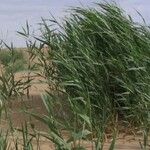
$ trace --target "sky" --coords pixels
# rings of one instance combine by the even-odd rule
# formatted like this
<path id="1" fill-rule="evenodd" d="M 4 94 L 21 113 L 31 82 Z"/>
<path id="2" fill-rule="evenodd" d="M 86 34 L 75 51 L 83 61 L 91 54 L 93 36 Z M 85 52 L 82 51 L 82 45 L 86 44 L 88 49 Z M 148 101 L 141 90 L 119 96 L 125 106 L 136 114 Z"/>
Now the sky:
<path id="1" fill-rule="evenodd" d="M 40 23 L 42 17 L 46 18 L 46 19 L 50 18 L 50 13 L 54 15 L 55 17 L 61 19 L 64 15 L 65 17 L 66 13 L 65 10 L 71 6 L 81 6 L 81 3 L 86 6 L 92 6 L 94 1 L 95 2 L 102 2 L 102 0 L 0 0 L 0 39 L 2 39 L 8 43 L 13 42 L 16 47 L 21 47 L 25 46 L 25 43 L 23 38 L 16 33 L 21 30 L 22 26 L 25 26 L 26 21 L 28 21 L 31 26 L 36 29 L 38 29 L 38 23 Z M 121 7 L 136 20 L 136 21 L 141 22 L 141 20 L 136 11 L 140 12 L 145 19 L 147 23 L 150 23 L 150 0 L 113 0 Z M 106 1 L 110 1 L 112 0 L 108 0 Z"/>

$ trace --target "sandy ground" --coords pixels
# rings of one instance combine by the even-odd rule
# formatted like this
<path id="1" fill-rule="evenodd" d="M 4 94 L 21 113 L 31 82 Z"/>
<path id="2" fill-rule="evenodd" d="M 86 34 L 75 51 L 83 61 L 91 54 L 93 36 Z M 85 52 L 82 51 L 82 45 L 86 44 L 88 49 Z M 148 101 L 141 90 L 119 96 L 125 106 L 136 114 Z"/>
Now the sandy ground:
<path id="1" fill-rule="evenodd" d="M 113 150 L 141 150 L 141 148 L 139 142 L 141 138 L 141 137 L 125 136 L 124 138 L 123 135 L 120 135 L 117 139 L 115 146 L 115 149 Z M 40 137 L 40 141 L 37 149 L 37 144 L 36 140 L 33 140 L 33 147 L 35 150 L 39 149 L 37 150 L 55 150 L 55 147 L 52 142 L 48 141 L 47 139 L 41 138 Z M 82 141 L 80 142 L 83 147 L 87 149 L 85 150 L 94 150 L 94 143 L 92 143 L 89 141 Z M 111 141 L 110 139 L 109 141 L 105 142 L 103 149 L 104 148 L 103 150 L 109 150 Z M 20 137 L 19 139 L 19 143 L 22 143 L 22 139 Z M 14 144 L 12 142 L 11 144 L 12 148 Z M 10 138 L 11 141 L 13 141 L 13 138 Z M 21 145 L 20 147 L 20 150 L 22 149 Z M 148 150 L 150 149 L 150 148 L 145 149 Z"/>
<path id="2" fill-rule="evenodd" d="M 43 131 L 47 131 L 47 128 L 41 123 L 32 118 L 30 118 L 19 110 L 20 108 L 24 106 L 24 102 L 28 108 L 28 110 L 37 112 L 40 114 L 46 114 L 46 111 L 43 103 L 41 97 L 41 95 L 47 87 L 47 86 L 38 82 L 39 78 L 34 74 L 31 75 L 36 79 L 33 80 L 34 84 L 33 85 L 30 89 L 30 99 L 28 99 L 24 98 L 24 101 L 18 100 L 13 101 L 10 106 L 11 110 L 10 117 L 11 115 L 13 127 L 14 126 L 16 127 L 20 127 L 22 123 L 26 120 L 30 121 L 31 123 L 36 124 L 36 128 L 39 130 Z M 115 150 L 141 150 L 139 142 L 141 141 L 142 143 L 142 138 L 141 136 L 137 136 L 120 134 L 117 139 L 115 147 Z M 36 150 L 53 150 L 55 149 L 53 144 L 49 141 L 43 138 L 41 138 L 40 141 L 40 149 L 37 149 L 36 142 L 36 141 L 33 142 L 34 148 Z M 92 150 L 93 144 L 90 142 L 86 141 L 82 141 L 82 145 L 88 150 Z M 6 120 L 3 117 L 2 122 L 1 129 L 5 130 L 8 128 L 8 124 Z M 104 150 L 108 150 L 111 142 L 111 139 L 107 139 L 104 145 Z M 18 79 L 26 76 L 26 73 L 19 73 L 17 74 L 16 75 L 17 80 Z M 11 137 L 9 139 L 13 141 Z M 22 149 L 20 146 L 20 150 Z M 21 142 L 21 137 L 20 140 Z"/>

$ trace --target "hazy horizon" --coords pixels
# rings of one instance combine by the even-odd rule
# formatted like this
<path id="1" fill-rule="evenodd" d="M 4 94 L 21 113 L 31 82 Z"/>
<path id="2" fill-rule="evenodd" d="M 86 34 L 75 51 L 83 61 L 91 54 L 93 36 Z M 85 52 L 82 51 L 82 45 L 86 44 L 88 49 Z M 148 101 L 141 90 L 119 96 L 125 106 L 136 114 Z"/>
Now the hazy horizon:
<path id="1" fill-rule="evenodd" d="M 24 41 L 21 37 L 17 36 L 17 35 L 16 31 L 20 31 L 22 26 L 24 26 L 26 21 L 28 21 L 31 26 L 36 29 L 37 29 L 37 24 L 41 21 L 41 17 L 48 18 L 50 17 L 50 12 L 57 18 L 62 18 L 65 14 L 65 10 L 70 6 L 81 6 L 81 3 L 86 6 L 86 5 L 90 5 L 89 6 L 93 5 L 93 2 L 101 2 L 103 1 L 93 0 L 82 0 L 63 0 L 60 2 L 53 0 L 10 0 L 12 1 L 6 0 L 4 1 L 0 0 L 1 4 L 0 5 L 0 21 L 1 19 L 0 27 L 0 31 L 1 35 L 0 38 L 4 40 L 9 43 L 13 42 L 15 46 L 20 47 L 26 46 L 25 45 Z M 141 21 L 138 15 L 137 14 L 136 10 L 140 12 L 148 23 L 150 22 L 150 11 L 149 7 L 150 5 L 150 1 L 146 0 L 145 1 L 139 0 L 131 0 L 133 1 L 127 0 L 116 0 L 117 3 L 129 14 L 137 21 Z"/>

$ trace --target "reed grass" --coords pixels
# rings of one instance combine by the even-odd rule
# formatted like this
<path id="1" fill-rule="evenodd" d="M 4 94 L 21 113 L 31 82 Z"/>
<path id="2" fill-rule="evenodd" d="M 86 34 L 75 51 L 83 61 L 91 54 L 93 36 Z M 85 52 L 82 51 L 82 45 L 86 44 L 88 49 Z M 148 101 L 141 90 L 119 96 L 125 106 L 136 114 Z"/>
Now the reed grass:
<path id="1" fill-rule="evenodd" d="M 96 8 L 86 8 L 80 7 L 70 9 L 70 17 L 63 19 L 63 26 L 54 18 L 49 21 L 43 19 L 41 25 L 41 37 L 33 37 L 35 41 L 33 43 L 30 39 L 29 26 L 27 23 L 26 29 L 19 33 L 29 39 L 27 42 L 27 46 L 33 59 L 36 58 L 40 61 L 35 65 L 42 69 L 39 75 L 45 78 L 46 82 L 49 86 L 43 99 L 43 102 L 48 113 L 47 115 L 38 114 L 26 112 L 31 116 L 44 123 L 48 128 L 48 132 L 44 133 L 36 132 L 47 139 L 54 143 L 57 150 L 86 149 L 82 144 L 82 141 L 87 141 L 93 145 L 91 149 L 102 150 L 104 147 L 106 133 L 111 127 L 112 139 L 113 139 L 109 149 L 111 150 L 115 148 L 116 137 L 119 131 L 118 124 L 120 124 L 125 127 L 129 125 L 140 129 L 144 131 L 144 149 L 148 144 L 150 112 L 149 110 L 150 106 L 150 48 L 150 34 L 149 27 L 145 24 L 135 23 L 130 16 L 126 15 L 124 11 L 115 4 L 105 3 L 98 3 Z M 57 114 L 57 109 L 54 109 L 59 105 L 61 108 L 61 118 Z M 63 136 L 62 131 L 69 133 L 68 139 Z M 23 137 L 28 141 L 26 132 L 23 129 Z M 47 53 L 43 52 L 44 45 L 48 46 Z M 54 85 L 55 91 L 51 92 L 51 85 Z M 56 28 L 55 30 L 50 27 L 54 24 Z M 40 42 L 40 46 L 36 45 L 36 42 Z M 69 110 L 66 115 L 66 109 Z M 58 95 L 54 94 L 56 91 Z"/>
<path id="2" fill-rule="evenodd" d="M 131 17 L 125 14 L 125 12 L 114 4 L 104 3 L 99 3 L 97 9 L 93 8 L 75 8 L 71 9 L 70 17 L 64 20 L 62 26 L 55 20 L 51 21 L 61 29 L 59 30 L 52 30 L 49 26 L 50 23 L 43 20 L 43 38 L 35 38 L 43 44 L 48 45 L 51 49 L 49 53 L 52 57 L 51 60 L 47 57 L 47 61 L 52 61 L 52 65 L 57 67 L 56 76 L 55 75 L 56 84 L 64 90 L 67 96 L 71 101 L 72 105 L 77 105 L 78 112 L 84 113 L 91 118 L 91 122 L 95 121 L 92 119 L 100 120 L 105 116 L 106 120 L 112 121 L 118 116 L 118 121 L 127 122 L 136 125 L 142 125 L 146 120 L 146 124 L 148 124 L 149 108 L 149 67 L 150 58 L 149 32 L 149 28 L 146 24 L 142 25 L 134 22 Z M 53 75 L 48 74 L 50 78 Z M 46 70 L 47 74 L 50 70 Z"/>

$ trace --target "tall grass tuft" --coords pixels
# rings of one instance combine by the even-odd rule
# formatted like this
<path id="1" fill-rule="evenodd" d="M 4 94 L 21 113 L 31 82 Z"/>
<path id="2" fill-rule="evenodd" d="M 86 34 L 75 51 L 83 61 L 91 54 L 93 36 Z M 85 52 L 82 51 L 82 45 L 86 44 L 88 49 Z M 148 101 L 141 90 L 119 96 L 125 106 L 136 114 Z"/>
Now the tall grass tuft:
<path id="1" fill-rule="evenodd" d="M 71 9 L 70 18 L 64 19 L 62 27 L 56 20 L 52 20 L 52 22 L 59 26 L 60 30 L 52 30 L 49 26 L 49 22 L 43 21 L 43 25 L 42 38 L 36 38 L 36 39 L 50 47 L 48 54 L 52 56 L 50 60 L 47 56 L 47 61 L 57 68 L 55 78 L 56 84 L 64 90 L 68 98 L 70 98 L 73 105 L 80 105 L 80 111 L 85 112 L 85 114 L 91 117 L 93 124 L 95 119 L 100 121 L 105 116 L 110 122 L 118 116 L 118 120 L 127 121 L 133 124 L 141 124 L 145 121 L 149 120 L 149 81 L 149 67 L 150 59 L 149 28 L 148 26 L 135 23 L 129 16 L 125 15 L 124 11 L 116 6 L 115 4 L 99 3 L 97 8 L 75 8 Z M 47 69 L 47 74 L 51 77 L 51 73 L 50 75 Z"/>
<path id="2" fill-rule="evenodd" d="M 150 111 L 149 112 L 150 104 L 150 74 L 150 33 L 149 28 L 146 24 L 142 25 L 134 22 L 130 16 L 125 15 L 124 11 L 116 6 L 116 4 L 98 3 L 96 8 L 72 8 L 71 10 L 70 17 L 63 20 L 63 25 L 60 25 L 55 18 L 49 22 L 43 19 L 42 27 L 42 37 L 35 37 L 35 40 L 40 41 L 41 43 L 39 48 L 34 45 L 35 53 L 34 53 L 40 62 L 38 65 L 45 70 L 41 72 L 41 76 L 44 76 L 49 86 L 55 85 L 57 91 L 63 95 L 64 99 L 60 102 L 52 92 L 47 90 L 47 96 L 44 100 L 44 103 L 48 112 L 48 116 L 40 117 L 36 114 L 30 114 L 48 126 L 49 130 L 49 137 L 46 133 L 45 137 L 52 141 L 57 145 L 57 149 L 67 149 L 79 147 L 81 148 L 80 141 L 84 139 L 92 141 L 95 145 L 95 149 L 103 149 L 106 130 L 112 125 L 115 130 L 114 139 L 111 145 L 110 149 L 114 149 L 117 126 L 120 122 L 125 123 L 145 129 L 149 129 Z M 63 103 L 66 103 L 72 116 L 70 120 L 68 119 L 61 120 L 55 113 L 54 108 L 58 102 L 61 107 Z M 66 141 L 61 134 L 61 130 L 67 130 L 70 134 L 70 138 Z M 44 45 L 46 45 L 50 48 L 48 50 L 45 54 L 42 50 Z M 55 30 L 51 29 L 52 23 L 59 27 Z M 22 35 L 28 36 L 25 31 Z M 65 113 L 64 108 L 61 114 Z M 55 97 L 55 99 L 50 99 Z"/>

